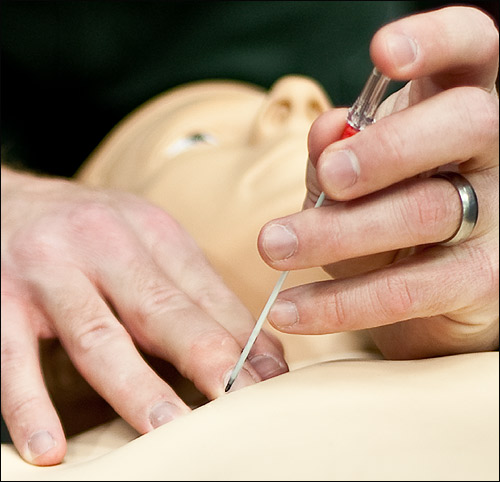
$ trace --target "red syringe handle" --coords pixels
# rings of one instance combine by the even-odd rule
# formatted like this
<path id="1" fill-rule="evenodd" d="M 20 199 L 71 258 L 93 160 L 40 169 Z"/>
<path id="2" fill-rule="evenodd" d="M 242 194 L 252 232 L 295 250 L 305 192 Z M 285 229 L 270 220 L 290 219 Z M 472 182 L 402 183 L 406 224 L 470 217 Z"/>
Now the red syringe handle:
<path id="1" fill-rule="evenodd" d="M 359 132 L 359 130 L 358 130 L 353 127 L 348 123 L 346 123 L 345 127 L 340 139 L 344 139 L 350 137 Z"/>

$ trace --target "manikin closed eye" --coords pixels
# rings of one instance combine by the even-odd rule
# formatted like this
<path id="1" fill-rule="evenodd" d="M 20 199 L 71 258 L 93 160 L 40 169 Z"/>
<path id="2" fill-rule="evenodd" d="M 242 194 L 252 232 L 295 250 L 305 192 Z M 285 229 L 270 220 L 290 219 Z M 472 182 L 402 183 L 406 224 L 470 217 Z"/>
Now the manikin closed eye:
<path id="1" fill-rule="evenodd" d="M 217 145 L 217 141 L 214 136 L 210 134 L 201 132 L 197 132 L 178 139 L 168 146 L 166 151 L 167 155 L 172 156 L 172 157 L 178 155 L 199 144 L 204 144 Z"/>

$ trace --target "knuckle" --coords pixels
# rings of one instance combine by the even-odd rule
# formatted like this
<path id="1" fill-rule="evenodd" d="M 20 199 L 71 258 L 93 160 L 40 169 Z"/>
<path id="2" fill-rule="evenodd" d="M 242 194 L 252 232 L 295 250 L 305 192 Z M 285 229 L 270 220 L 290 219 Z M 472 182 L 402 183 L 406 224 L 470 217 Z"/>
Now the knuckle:
<path id="1" fill-rule="evenodd" d="M 114 258 L 120 258 L 126 260 L 133 259 L 135 252 L 133 248 L 133 243 L 127 231 L 127 227 L 125 221 L 113 207 L 100 200 L 88 201 L 73 207 L 68 216 L 68 221 L 66 231 L 69 238 L 72 242 L 72 246 L 84 246 L 91 247 L 95 253 L 108 253 L 112 252 Z M 88 253 L 88 249 L 84 252 Z"/>
<path id="2" fill-rule="evenodd" d="M 480 102 L 477 107 L 481 106 L 479 123 L 483 128 L 484 133 L 488 136 L 489 140 L 493 140 L 498 144 L 499 113 L 499 101 L 498 96 L 486 92 L 480 89 L 475 89 L 479 91 L 477 95 L 481 97 Z"/>
<path id="3" fill-rule="evenodd" d="M 196 294 L 196 302 L 203 308 L 209 311 L 210 310 L 218 305 L 224 306 L 230 301 L 224 290 L 219 290 L 215 287 L 207 288 L 206 287 L 198 290 Z"/>
<path id="4" fill-rule="evenodd" d="M 179 237 L 182 232 L 182 229 L 179 223 L 166 212 L 162 209 L 153 205 L 148 205 L 142 212 L 144 224 L 146 228 L 158 233 L 163 237 L 166 235 L 170 236 L 174 235 Z"/>
<path id="5" fill-rule="evenodd" d="M 11 374 L 19 371 L 20 367 L 22 367 L 26 357 L 21 345 L 13 339 L 2 336 L 1 345 L 1 358 L 2 372 Z M 3 325 L 2 327 L 2 335 L 3 333 Z"/>
<path id="6" fill-rule="evenodd" d="M 381 281 L 380 286 L 373 292 L 374 298 L 375 312 L 380 312 L 384 321 L 399 321 L 407 319 L 410 312 L 414 309 L 416 299 L 415 295 L 411 289 L 407 279 L 398 274 L 387 274 Z"/>
<path id="7" fill-rule="evenodd" d="M 185 310 L 189 305 L 189 299 L 182 291 L 175 287 L 161 282 L 161 280 L 144 279 L 137 286 L 137 295 L 141 302 L 140 307 L 141 317 L 145 323 L 150 319 L 171 312 Z"/>
<path id="8" fill-rule="evenodd" d="M 499 276 L 499 265 L 498 250 L 492 249 L 479 243 L 474 243 L 470 246 L 465 244 L 462 246 L 466 253 L 468 259 L 471 272 L 476 272 L 479 281 L 475 284 L 475 288 L 479 290 L 479 296 L 483 296 L 488 297 L 493 296 L 498 298 Z"/>
<path id="9" fill-rule="evenodd" d="M 42 404 L 42 398 L 33 390 L 32 385 L 27 383 L 26 372 L 26 353 L 21 344 L 15 340 L 11 339 L 6 340 L 2 336 L 1 347 L 2 385 L 2 412 L 6 419 L 23 421 L 29 419 L 32 415 L 38 411 L 38 407 Z"/>
<path id="10" fill-rule="evenodd" d="M 122 336 L 125 331 L 122 325 L 105 315 L 95 315 L 85 319 L 85 321 L 76 327 L 71 335 L 71 341 L 73 349 L 80 354 L 87 354 L 105 345 L 108 345 L 118 337 Z"/>
<path id="11" fill-rule="evenodd" d="M 493 18 L 478 8 L 472 8 L 472 15 L 476 15 L 476 20 L 480 29 L 483 49 L 493 58 L 498 55 L 498 45 L 499 33 L 498 28 Z"/>
<path id="12" fill-rule="evenodd" d="M 479 124 L 489 132 L 498 128 L 499 121 L 498 116 L 499 108 L 498 97 L 482 89 L 472 88 L 468 88 L 471 92 L 472 102 L 470 103 L 476 110 Z M 496 136 L 498 136 L 498 129 L 496 129 Z"/>
<path id="13" fill-rule="evenodd" d="M 330 251 L 332 253 L 340 253 L 344 252 L 346 242 L 349 240 L 349 236 L 345 236 L 344 231 L 344 223 L 340 222 L 339 217 L 333 215 L 328 217 L 327 222 L 327 237 L 329 245 L 331 246 Z M 332 258 L 329 262 L 333 262 L 336 260 Z"/>
<path id="14" fill-rule="evenodd" d="M 46 263 L 56 263 L 61 261 L 61 255 L 65 250 L 66 245 L 63 240 L 59 235 L 60 231 L 58 226 L 48 221 L 45 225 L 39 224 L 34 225 L 28 230 L 23 230 L 15 235 L 10 246 L 12 257 L 19 266 L 31 266 Z"/>
<path id="15" fill-rule="evenodd" d="M 376 136 L 377 134 L 377 142 L 379 146 L 379 152 L 383 152 L 385 157 L 391 160 L 394 165 L 396 166 L 401 164 L 407 156 L 406 153 L 407 149 L 404 135 L 397 125 L 388 118 L 385 118 L 373 125 L 377 127 Z"/>
<path id="16" fill-rule="evenodd" d="M 130 240 L 126 233 L 123 222 L 113 208 L 101 200 L 83 202 L 72 206 L 65 212 L 64 216 L 47 216 L 19 231 L 12 237 L 9 247 L 12 257 L 22 266 L 38 266 L 46 263 L 59 264 L 76 260 L 80 253 L 86 256 L 90 253 L 112 252 L 114 256 L 127 256 L 128 260 L 132 253 Z"/>
<path id="17" fill-rule="evenodd" d="M 346 316 L 347 310 L 346 312 L 345 302 L 342 296 L 338 295 L 335 295 L 330 298 L 329 303 L 329 308 L 330 318 L 333 318 L 333 325 L 336 326 L 338 331 L 347 331 L 350 329 L 350 325 L 348 317 Z"/>
<path id="18" fill-rule="evenodd" d="M 436 231 L 439 231 L 444 221 L 453 216 L 452 212 L 455 205 L 446 194 L 449 192 L 441 189 L 436 189 L 434 185 L 424 182 L 412 186 L 408 189 L 407 194 L 402 200 L 401 209 L 399 213 L 400 218 L 410 238 L 415 244 L 419 244 L 430 235 Z M 455 196 L 454 189 L 451 195 Z"/>
<path id="19" fill-rule="evenodd" d="M 205 360 L 210 357 L 205 356 L 220 351 L 226 351 L 235 348 L 237 344 L 236 341 L 229 332 L 218 329 L 211 329 L 204 332 L 193 339 L 190 345 L 190 349 L 191 359 L 195 361 L 200 360 Z"/>
<path id="20" fill-rule="evenodd" d="M 20 425 L 24 425 L 24 421 L 31 419 L 34 413 L 37 413 L 42 402 L 40 397 L 33 393 L 26 393 L 26 391 L 17 392 L 13 393 L 13 390 L 10 394 L 10 398 L 9 403 L 6 404 L 2 403 L 2 413 L 5 407 L 5 418 L 20 420 Z"/>
<path id="21" fill-rule="evenodd" d="M 198 379 L 205 374 L 210 373 L 212 377 L 217 378 L 222 375 L 224 371 L 228 369 L 228 361 L 238 357 L 241 349 L 232 335 L 228 332 L 217 329 L 205 330 L 201 335 L 196 336 L 191 342 L 189 346 L 188 355 L 184 358 L 180 367 L 181 372 L 196 383 Z M 217 352 L 220 356 L 214 357 Z"/>
<path id="22" fill-rule="evenodd" d="M 210 286 L 200 288 L 196 293 L 196 303 L 207 312 L 213 312 L 218 307 L 224 307 L 229 308 L 233 311 L 243 308 L 235 294 L 222 284 L 214 283 Z"/>
<path id="23" fill-rule="evenodd" d="M 114 223 L 116 219 L 116 214 L 110 206 L 100 201 L 96 200 L 94 201 L 88 201 L 75 205 L 68 214 L 68 221 L 73 231 L 80 233 L 85 233 L 96 230 L 101 231 L 108 228 L 109 225 Z"/>
<path id="24" fill-rule="evenodd" d="M 469 132 L 473 142 L 468 142 L 471 146 L 484 143 L 490 145 L 494 142 L 498 143 L 499 109 L 498 98 L 482 89 L 474 87 L 459 87 L 454 94 L 458 96 L 458 100 L 455 105 L 464 107 L 461 115 L 462 121 L 467 123 L 467 127 L 466 132 Z"/>
<path id="25" fill-rule="evenodd" d="M 147 205 L 142 207 L 138 221 L 140 222 L 143 229 L 148 235 L 152 252 L 157 253 L 161 256 L 165 251 L 165 240 L 168 240 L 169 245 L 173 248 L 182 249 L 182 250 L 191 249 L 196 245 L 181 224 L 160 207 L 152 205 Z"/>

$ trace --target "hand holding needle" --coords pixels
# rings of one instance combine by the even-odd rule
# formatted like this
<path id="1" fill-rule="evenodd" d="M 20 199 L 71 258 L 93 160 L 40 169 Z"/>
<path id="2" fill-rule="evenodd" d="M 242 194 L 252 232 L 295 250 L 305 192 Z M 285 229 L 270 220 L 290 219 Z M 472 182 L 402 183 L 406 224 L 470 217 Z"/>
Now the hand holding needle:
<path id="1" fill-rule="evenodd" d="M 349 137 L 357 133 L 375 121 L 375 113 L 382 100 L 384 94 L 390 81 L 390 79 L 381 73 L 374 67 L 360 95 L 352 106 L 348 111 L 347 120 L 341 139 Z M 230 390 L 248 356 L 249 353 L 257 337 L 260 332 L 264 322 L 280 291 L 290 271 L 282 272 L 269 297 L 253 329 L 236 365 L 233 369 L 228 382 L 225 388 L 225 393 Z M 326 194 L 322 191 L 314 207 L 319 207 L 323 204 Z"/>

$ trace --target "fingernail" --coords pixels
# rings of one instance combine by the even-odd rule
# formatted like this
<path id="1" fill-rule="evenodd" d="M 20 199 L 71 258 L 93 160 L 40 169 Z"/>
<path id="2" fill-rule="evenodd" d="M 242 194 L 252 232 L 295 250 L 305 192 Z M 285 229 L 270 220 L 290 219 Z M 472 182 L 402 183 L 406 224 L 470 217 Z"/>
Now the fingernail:
<path id="1" fill-rule="evenodd" d="M 402 68 L 411 64 L 416 60 L 418 49 L 416 42 L 405 35 L 399 34 L 393 34 L 387 38 L 387 48 L 394 64 L 398 68 Z"/>
<path id="2" fill-rule="evenodd" d="M 149 416 L 150 423 L 154 429 L 172 420 L 181 414 L 181 410 L 173 404 L 168 402 L 161 402 L 152 407 Z"/>
<path id="3" fill-rule="evenodd" d="M 273 224 L 266 227 L 263 233 L 263 248 L 269 258 L 274 261 L 283 260 L 289 258 L 296 252 L 298 245 L 298 240 L 294 232 L 284 225 L 278 224 Z"/>
<path id="4" fill-rule="evenodd" d="M 259 354 L 249 359 L 249 361 L 255 369 L 262 379 L 268 379 L 288 371 L 286 365 L 280 362 L 272 356 L 268 355 Z"/>
<path id="5" fill-rule="evenodd" d="M 271 309 L 268 316 L 269 320 L 274 325 L 278 327 L 284 328 L 289 327 L 297 323 L 299 320 L 298 312 L 296 306 L 293 302 L 278 299 L 274 304 Z"/>
<path id="6" fill-rule="evenodd" d="M 323 162 L 323 168 L 324 182 L 329 190 L 334 193 L 336 192 L 340 192 L 354 185 L 359 177 L 360 172 L 360 168 L 358 160 L 355 154 L 350 150 L 341 150 L 326 154 L 326 157 Z"/>
<path id="7" fill-rule="evenodd" d="M 254 385 L 256 381 L 250 374 L 246 369 L 242 368 L 239 373 L 237 377 L 231 387 L 229 393 L 247 386 Z M 224 388 L 226 387 L 233 370 L 234 369 L 230 369 L 224 376 Z"/>
<path id="8" fill-rule="evenodd" d="M 53 448 L 56 444 L 54 439 L 49 432 L 44 430 L 36 432 L 32 435 L 28 442 L 28 447 L 30 451 L 32 458 L 35 459 L 40 456 L 44 454 Z"/>

